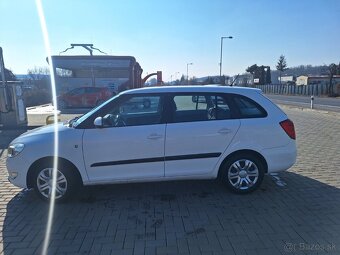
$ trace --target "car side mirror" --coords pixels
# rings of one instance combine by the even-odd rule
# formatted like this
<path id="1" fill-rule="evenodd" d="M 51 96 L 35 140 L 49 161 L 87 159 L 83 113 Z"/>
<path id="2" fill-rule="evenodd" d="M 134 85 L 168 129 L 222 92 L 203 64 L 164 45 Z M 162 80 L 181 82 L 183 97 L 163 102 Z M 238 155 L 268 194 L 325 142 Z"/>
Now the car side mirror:
<path id="1" fill-rule="evenodd" d="M 97 128 L 103 128 L 104 124 L 103 126 L 103 118 L 101 117 L 97 117 L 94 121 L 94 126 Z"/>

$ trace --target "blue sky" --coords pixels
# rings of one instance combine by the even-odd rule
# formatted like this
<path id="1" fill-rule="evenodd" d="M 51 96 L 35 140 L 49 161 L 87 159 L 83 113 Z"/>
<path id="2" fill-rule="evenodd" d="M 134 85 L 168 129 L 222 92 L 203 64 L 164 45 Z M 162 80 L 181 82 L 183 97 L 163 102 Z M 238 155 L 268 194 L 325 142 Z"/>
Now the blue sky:
<path id="1" fill-rule="evenodd" d="M 163 80 L 169 80 L 176 72 L 186 74 L 186 63 L 193 62 L 189 69 L 189 76 L 198 76 L 215 75 L 219 73 L 220 37 L 232 35 L 233 39 L 224 41 L 223 53 L 223 74 L 243 73 L 247 67 L 253 64 L 268 65 L 274 68 L 278 58 L 281 54 L 285 55 L 289 66 L 296 66 L 302 64 L 327 64 L 340 61 L 340 0 L 279 0 L 242 0 L 238 1 L 220 0 L 173 0 L 169 1 L 155 0 L 134 1 L 130 0 L 44 0 L 43 5 L 53 54 L 57 54 L 68 47 L 70 43 L 92 43 L 97 47 L 112 55 L 134 55 L 144 70 L 144 74 L 159 70 L 163 70 Z M 46 66 L 46 57 L 35 1 L 31 0 L 0 0 L 0 22 L 2 27 L 0 33 L 0 46 L 4 48 L 5 65 L 19 75 L 26 73 L 28 68 L 36 66 Z M 73 51 L 73 53 L 87 53 L 83 51 Z"/>

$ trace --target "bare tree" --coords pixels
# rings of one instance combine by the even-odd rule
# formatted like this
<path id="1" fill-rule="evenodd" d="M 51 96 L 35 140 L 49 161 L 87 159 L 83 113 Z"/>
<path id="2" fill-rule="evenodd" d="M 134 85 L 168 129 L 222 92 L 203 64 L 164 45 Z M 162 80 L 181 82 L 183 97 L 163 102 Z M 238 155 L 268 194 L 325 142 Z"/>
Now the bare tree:
<path id="1" fill-rule="evenodd" d="M 36 81 L 37 80 L 42 80 L 46 78 L 50 74 L 49 69 L 48 67 L 37 67 L 35 66 L 34 68 L 30 69 L 27 70 L 27 73 L 30 78 L 31 79 Z"/>

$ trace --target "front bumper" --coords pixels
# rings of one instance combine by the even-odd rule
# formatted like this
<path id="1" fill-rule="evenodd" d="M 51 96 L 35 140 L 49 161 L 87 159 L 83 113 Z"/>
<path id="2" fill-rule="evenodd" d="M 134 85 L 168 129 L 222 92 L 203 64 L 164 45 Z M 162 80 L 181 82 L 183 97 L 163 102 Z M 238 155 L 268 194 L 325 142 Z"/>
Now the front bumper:
<path id="1" fill-rule="evenodd" d="M 25 188 L 27 188 L 27 182 L 26 178 L 27 174 L 27 170 L 22 170 L 27 168 L 24 166 L 27 165 L 22 162 L 23 161 L 19 154 L 17 157 L 11 158 L 7 158 L 6 163 L 8 174 L 8 180 L 14 185 L 18 187 Z M 14 179 L 12 173 L 17 173 L 17 175 Z"/>

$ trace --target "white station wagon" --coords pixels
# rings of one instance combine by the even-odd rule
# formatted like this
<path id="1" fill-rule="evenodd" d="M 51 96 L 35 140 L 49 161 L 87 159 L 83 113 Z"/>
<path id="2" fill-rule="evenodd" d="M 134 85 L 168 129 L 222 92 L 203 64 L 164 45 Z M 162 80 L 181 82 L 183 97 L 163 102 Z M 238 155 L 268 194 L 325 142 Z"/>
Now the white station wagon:
<path id="1" fill-rule="evenodd" d="M 285 113 L 267 98 L 257 89 L 219 86 L 175 86 L 146 88 L 122 92 L 84 115 L 68 122 L 58 124 L 59 146 L 56 188 L 56 201 L 62 201 L 74 194 L 81 185 L 196 179 L 213 179 L 218 178 L 232 191 L 238 193 L 247 193 L 256 190 L 263 180 L 264 174 L 286 170 L 295 163 L 297 153 L 296 148 L 294 124 L 287 117 Z M 17 186 L 25 188 L 34 188 L 40 198 L 47 200 L 51 197 L 54 150 L 54 125 L 49 125 L 25 133 L 13 140 L 8 149 L 7 167 L 10 182 Z"/>

